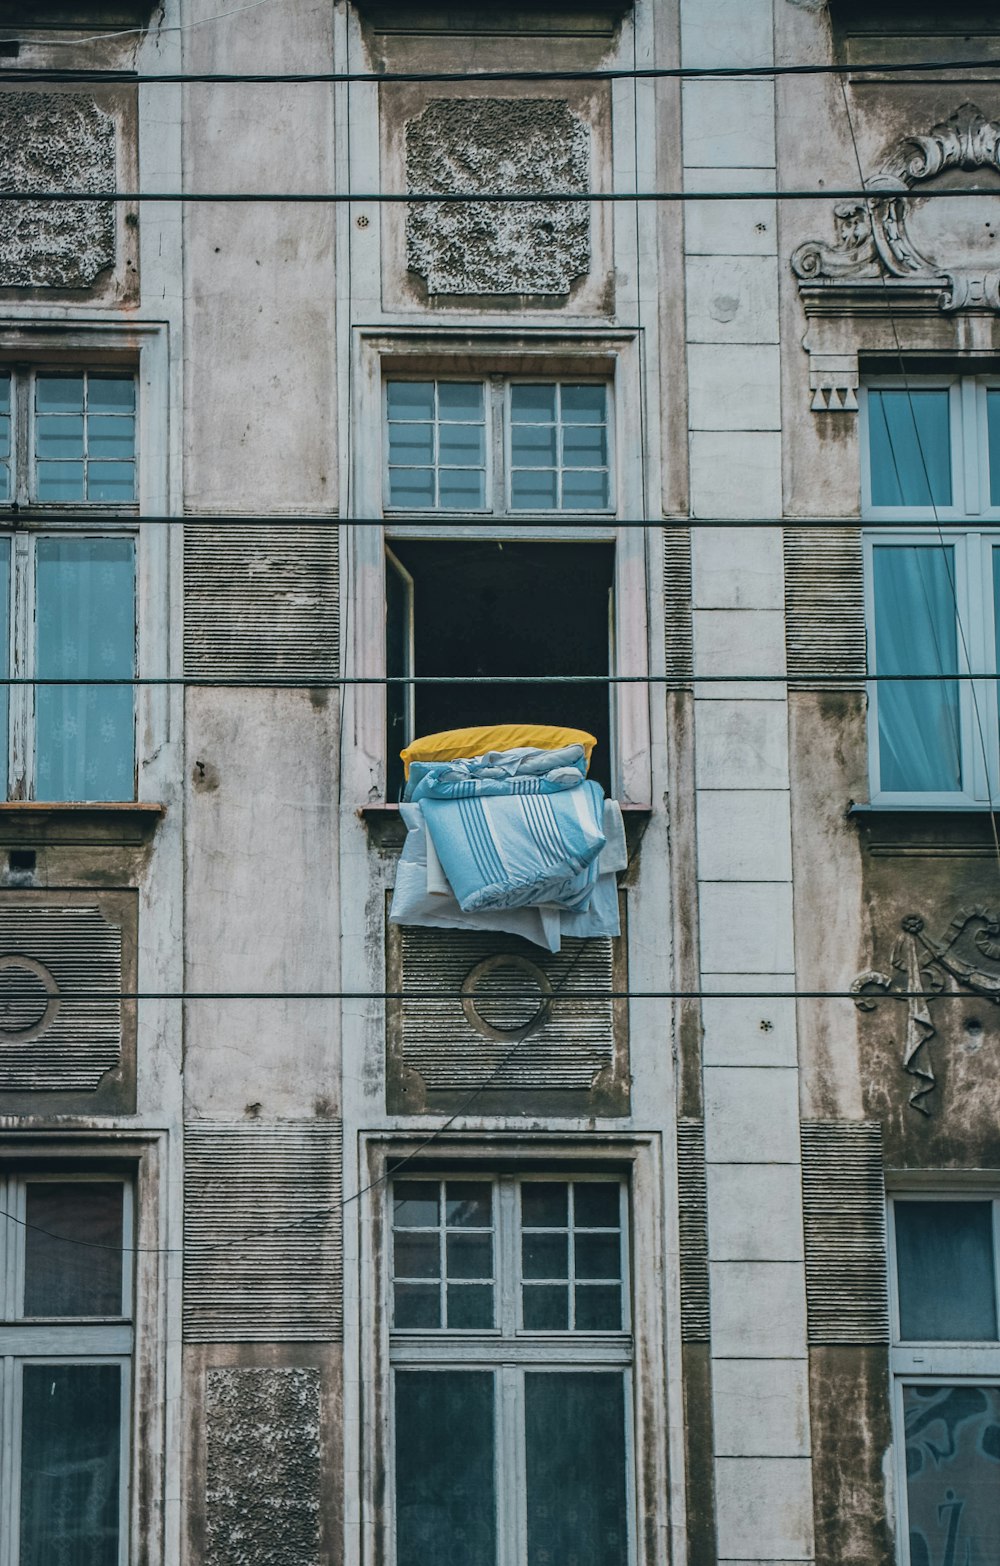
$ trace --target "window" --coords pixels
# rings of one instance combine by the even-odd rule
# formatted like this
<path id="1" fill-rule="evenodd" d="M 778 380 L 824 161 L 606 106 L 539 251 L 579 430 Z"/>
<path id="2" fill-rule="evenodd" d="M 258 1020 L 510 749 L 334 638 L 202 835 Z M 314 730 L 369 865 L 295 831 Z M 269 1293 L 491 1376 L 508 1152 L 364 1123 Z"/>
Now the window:
<path id="1" fill-rule="evenodd" d="M 499 375 L 474 379 L 388 379 L 385 385 L 387 471 L 385 501 L 392 544 L 387 557 L 387 673 L 392 677 L 472 677 L 484 683 L 389 685 L 386 704 L 389 795 L 397 798 L 403 782 L 399 750 L 416 735 L 469 725 L 518 722 L 560 723 L 588 730 L 598 739 L 590 774 L 610 790 L 613 771 L 611 707 L 607 678 L 614 666 L 614 544 L 584 541 L 571 529 L 574 518 L 607 516 L 613 507 L 609 385 L 606 381 L 520 379 Z M 430 538 L 417 542 L 414 527 L 391 524 L 402 513 L 428 517 Z M 450 513 L 471 524 L 459 539 L 452 524 L 434 534 L 433 517 Z M 549 526 L 512 538 L 495 528 L 530 519 Z M 570 676 L 566 684 L 540 684 L 538 676 Z"/>
<path id="2" fill-rule="evenodd" d="M 610 430 L 608 385 L 600 382 L 518 381 L 495 377 L 488 380 L 388 380 L 386 388 L 388 470 L 386 504 L 391 509 L 493 513 L 602 512 L 611 508 Z"/>
<path id="3" fill-rule="evenodd" d="M 32 1174 L 0 1178 L 0 1206 L 11 1218 L 0 1226 L 3 1287 L 3 1323 L 0 1327 L 0 1386 L 3 1429 L 0 1459 L 0 1549 L 8 1566 L 44 1566 L 64 1561 L 76 1566 L 125 1566 L 132 1353 L 131 1190 L 121 1179 Z"/>
<path id="4" fill-rule="evenodd" d="M 538 1566 L 571 1561 L 577 1566 L 626 1566 L 631 1558 L 630 1444 L 632 1355 L 629 1319 L 627 1193 L 623 1180 L 613 1176 L 501 1175 L 398 1178 L 391 1189 L 391 1356 L 393 1381 L 394 1566 L 421 1566 L 428 1560 L 461 1562 L 461 1566 Z"/>
<path id="5" fill-rule="evenodd" d="M 1000 796 L 1000 731 L 996 674 L 1000 615 L 1000 379 L 984 377 L 945 378 L 934 382 L 919 376 L 906 384 L 896 380 L 869 384 L 864 397 L 866 444 L 864 510 L 871 523 L 865 539 L 869 667 L 878 676 L 869 689 L 869 727 L 873 801 L 891 804 L 977 804 Z M 966 524 L 938 529 L 937 522 Z"/>
<path id="6" fill-rule="evenodd" d="M 927 1197 L 897 1196 L 890 1205 L 894 1261 L 894 1330 L 893 1365 L 904 1566 L 932 1566 L 947 1559 L 982 1566 L 1000 1560 L 1000 1334 L 998 1330 L 998 1201 L 989 1195 L 954 1195 Z"/>
<path id="7" fill-rule="evenodd" d="M 126 800 L 135 794 L 135 721 L 133 679 L 136 673 L 135 526 L 127 519 L 137 508 L 136 388 L 134 375 L 123 370 L 14 369 L 0 369 L 0 676 L 31 682 L 4 687 L 0 711 L 6 745 L 9 797 L 48 800 Z M 93 685 L 56 683 L 62 676 L 127 683 Z M 3 532 L 3 504 L 16 511 L 17 527 Z"/>

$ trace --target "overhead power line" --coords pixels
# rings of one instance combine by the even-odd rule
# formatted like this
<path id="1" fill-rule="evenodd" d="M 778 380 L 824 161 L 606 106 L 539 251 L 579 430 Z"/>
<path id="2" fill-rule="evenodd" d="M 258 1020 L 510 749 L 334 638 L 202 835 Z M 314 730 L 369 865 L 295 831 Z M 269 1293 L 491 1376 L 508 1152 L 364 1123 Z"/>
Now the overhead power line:
<path id="1" fill-rule="evenodd" d="M 751 80 L 832 75 L 865 76 L 907 75 L 1000 68 L 1000 61 L 981 58 L 966 60 L 902 60 L 849 63 L 806 62 L 752 66 L 682 66 L 557 69 L 440 71 L 198 72 L 139 72 L 125 69 L 16 66 L 0 67 L 0 81 L 132 85 L 212 85 L 239 84 L 262 85 L 361 85 L 483 83 L 606 82 L 656 80 Z M 15 32 L 2 41 L 51 45 L 52 40 L 18 39 Z M 978 82 L 996 82 L 997 77 L 977 76 Z M 78 47 L 84 40 L 65 41 Z"/>
<path id="2" fill-rule="evenodd" d="M 909 187 L 847 187 L 781 189 L 777 188 L 726 190 L 597 191 L 455 192 L 372 192 L 335 191 L 313 192 L 156 191 L 0 189 L 0 203 L 44 202 L 49 203 L 105 202 L 154 204 L 171 203 L 328 204 L 437 205 L 470 204 L 593 204 L 715 202 L 851 200 L 874 202 L 911 197 Z M 994 188 L 961 186 L 919 190 L 919 201 L 974 197 L 997 198 Z"/>

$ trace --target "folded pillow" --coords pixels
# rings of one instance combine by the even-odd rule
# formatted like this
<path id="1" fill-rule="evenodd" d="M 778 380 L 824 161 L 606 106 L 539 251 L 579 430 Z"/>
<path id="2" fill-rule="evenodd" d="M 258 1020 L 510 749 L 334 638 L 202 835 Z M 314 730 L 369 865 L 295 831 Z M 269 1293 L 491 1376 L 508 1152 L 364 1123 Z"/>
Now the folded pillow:
<path id="1" fill-rule="evenodd" d="M 439 732 L 415 740 L 400 752 L 408 776 L 411 762 L 443 762 L 480 756 L 488 752 L 530 747 L 555 750 L 574 744 L 582 745 L 588 768 L 592 750 L 597 742 L 595 737 L 587 732 L 567 727 L 530 724 L 508 724 L 465 728 Z"/>

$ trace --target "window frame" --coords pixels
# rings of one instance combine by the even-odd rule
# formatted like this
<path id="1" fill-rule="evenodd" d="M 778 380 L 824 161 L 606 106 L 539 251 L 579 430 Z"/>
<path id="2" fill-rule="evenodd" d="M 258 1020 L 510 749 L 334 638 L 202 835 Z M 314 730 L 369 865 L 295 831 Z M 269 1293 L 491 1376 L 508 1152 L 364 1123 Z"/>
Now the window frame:
<path id="1" fill-rule="evenodd" d="M 631 1325 L 631 1377 L 629 1501 L 639 1522 L 633 1535 L 634 1566 L 662 1566 L 663 1532 L 644 1530 L 640 1521 L 669 1497 L 666 1528 L 675 1548 L 681 1548 L 684 1462 L 683 1387 L 679 1333 L 666 1333 L 666 1311 L 679 1312 L 679 1279 L 675 1254 L 667 1238 L 676 1219 L 673 1196 L 662 1178 L 663 1141 L 660 1131 L 624 1133 L 610 1122 L 559 1132 L 525 1132 L 523 1127 L 498 1128 L 486 1141 L 476 1130 L 454 1128 L 446 1153 L 426 1167 L 461 1180 L 480 1172 L 549 1174 L 552 1178 L 595 1177 L 605 1172 L 624 1182 L 627 1192 Z M 366 1193 L 359 1217 L 358 1310 L 345 1313 L 345 1356 L 360 1372 L 345 1385 L 345 1420 L 358 1422 L 362 1454 L 347 1501 L 366 1518 L 364 1558 L 379 1566 L 390 1566 L 394 1553 L 393 1524 L 386 1498 L 393 1460 L 390 1417 L 391 1374 L 388 1295 L 391 1222 L 384 1186 L 395 1175 L 421 1176 L 421 1144 L 411 1129 L 363 1132 L 358 1140 L 356 1174 Z"/>
<path id="2" fill-rule="evenodd" d="M 907 1486 L 904 1391 L 909 1386 L 949 1386 L 962 1384 L 1000 1388 L 1000 1191 L 989 1186 L 964 1184 L 950 1189 L 937 1186 L 910 1185 L 888 1190 L 886 1238 L 890 1331 L 891 1422 L 893 1435 L 893 1470 L 895 1479 L 898 1549 L 901 1566 L 910 1566 L 909 1537 L 909 1499 Z M 903 1340 L 900 1335 L 895 1213 L 897 1204 L 906 1201 L 991 1202 L 992 1214 L 993 1262 L 997 1310 L 997 1341 L 986 1342 L 975 1340 Z"/>
<path id="3" fill-rule="evenodd" d="M 490 524 L 519 523 L 528 518 L 541 518 L 557 527 L 564 520 L 613 518 L 616 514 L 615 413 L 614 383 L 610 375 L 546 373 L 541 368 L 537 374 L 512 374 L 487 370 L 477 374 L 453 372 L 444 374 L 386 373 L 382 385 L 383 503 L 387 529 L 391 533 L 392 519 L 410 517 L 433 519 L 467 515 L 482 519 L 482 536 L 491 537 Z M 485 441 L 484 466 L 484 492 L 487 504 L 481 508 L 413 507 L 394 505 L 390 499 L 391 479 L 388 433 L 388 389 L 390 382 L 426 382 L 429 378 L 436 386 L 442 383 L 477 383 L 483 387 Z M 605 428 L 607 441 L 608 505 L 601 507 L 554 507 L 539 511 L 512 505 L 513 445 L 512 388 L 516 385 L 599 385 L 605 387 Z M 406 528 L 406 536 L 415 536 L 415 529 Z M 554 428 L 562 430 L 562 420 L 557 420 Z M 565 466 L 559 463 L 554 471 L 561 473 Z M 537 537 L 539 529 L 532 526 L 531 535 Z"/>
<path id="4" fill-rule="evenodd" d="M 995 604 L 990 550 L 1000 545 L 1000 505 L 990 507 L 987 392 L 1000 389 L 1000 374 L 963 374 L 955 373 L 871 376 L 860 389 L 864 596 L 869 672 L 878 674 L 873 550 L 885 546 L 952 548 L 958 664 L 960 675 L 997 666 Z M 871 451 L 868 395 L 871 390 L 948 390 L 953 504 L 946 507 L 883 507 L 871 503 Z M 868 678 L 867 727 L 871 805 L 899 809 L 981 809 L 1000 798 L 1000 724 L 997 681 L 959 679 L 959 740 L 963 787 L 954 791 L 885 790 L 880 786 L 879 680 Z M 937 521 L 967 521 L 967 527 L 937 528 Z"/>
<path id="5" fill-rule="evenodd" d="M 383 680 L 386 674 L 385 623 L 385 550 L 395 535 L 414 540 L 560 542 L 614 542 L 614 654 L 608 673 L 632 678 L 609 687 L 609 715 L 612 738 L 612 791 L 625 809 L 649 810 L 652 805 L 651 739 L 648 676 L 650 664 L 646 529 L 617 527 L 616 517 L 643 518 L 647 512 L 641 455 L 623 440 L 624 431 L 640 424 L 639 340 L 634 332 L 603 329 L 584 334 L 550 332 L 470 334 L 421 329 L 358 329 L 354 333 L 358 427 L 377 432 L 385 455 L 373 462 L 370 442 L 355 442 L 348 479 L 353 517 L 371 522 L 344 530 L 341 542 L 354 584 L 345 647 L 345 674 Z M 612 503 L 608 511 L 480 514 L 468 525 L 448 519 L 448 513 L 391 510 L 385 506 L 387 457 L 385 382 L 390 379 L 487 379 L 493 375 L 504 381 L 604 382 L 608 387 L 608 437 Z M 345 718 L 356 738 L 346 758 L 345 784 L 363 809 L 395 806 L 387 791 L 386 688 L 382 683 L 346 688 Z"/>
<path id="6" fill-rule="evenodd" d="M 431 1168 L 401 1174 L 387 1183 L 386 1204 L 390 1210 L 395 1179 L 445 1182 L 450 1179 L 487 1184 L 493 1193 L 493 1235 L 494 1327 L 478 1329 L 444 1327 L 421 1329 L 389 1327 L 389 1453 L 394 1452 L 396 1429 L 395 1401 L 396 1373 L 400 1370 L 483 1372 L 494 1376 L 494 1490 L 497 1514 L 497 1566 L 518 1566 L 525 1558 L 527 1538 L 527 1479 L 522 1438 L 525 1409 L 525 1377 L 531 1373 L 621 1373 L 625 1421 L 623 1451 L 626 1473 L 626 1522 L 629 1566 L 636 1564 L 636 1527 L 631 1269 L 628 1180 L 622 1173 L 582 1167 L 544 1171 L 502 1170 L 461 1172 Z M 542 1181 L 612 1183 L 619 1190 L 620 1277 L 622 1293 L 622 1327 L 603 1331 L 524 1328 L 523 1321 L 522 1228 L 520 1194 L 523 1185 Z M 394 1275 L 391 1242 L 385 1247 L 385 1288 L 391 1318 Z M 390 1455 L 387 1471 L 387 1512 L 395 1519 L 395 1463 Z M 395 1527 L 390 1528 L 389 1561 L 395 1566 Z M 387 1216 L 387 1232 L 393 1232 L 391 1216 Z M 568 1277 L 567 1288 L 572 1298 L 573 1280 Z"/>
<path id="7" fill-rule="evenodd" d="M 113 1171 L 71 1165 L 60 1168 L 48 1162 L 41 1166 L 6 1166 L 0 1174 L 0 1211 L 12 1214 L 0 1224 L 0 1524 L 0 1566 L 16 1566 L 20 1559 L 21 1447 L 24 1367 L 34 1365 L 116 1365 L 120 1371 L 118 1532 L 118 1566 L 126 1566 L 130 1556 L 130 1522 L 132 1505 L 134 1448 L 132 1435 L 137 1315 L 135 1174 L 129 1167 Z M 113 1316 L 57 1316 L 31 1317 L 24 1315 L 26 1187 L 46 1183 L 117 1184 L 123 1188 L 121 1312 Z"/>
<path id="8" fill-rule="evenodd" d="M 19 368 L 24 372 L 74 373 L 82 370 L 132 375 L 136 386 L 135 431 L 136 467 L 135 500 L 127 507 L 94 502 L 33 502 L 15 511 L 12 504 L 0 503 L 0 533 L 10 536 L 89 532 L 109 536 L 133 536 L 135 552 L 135 674 L 139 682 L 172 673 L 180 656 L 180 637 L 169 608 L 180 581 L 183 544 L 181 527 L 144 527 L 141 516 L 171 514 L 170 495 L 179 476 L 179 456 L 169 450 L 168 433 L 171 400 L 167 327 L 161 322 L 132 321 L 126 329 L 111 323 L 82 321 L 52 322 L 10 321 L 0 333 L 0 370 Z M 155 682 L 134 686 L 134 778 L 132 794 L 122 801 L 94 802 L 96 808 L 162 798 L 174 773 L 170 742 L 183 695 Z M 19 756 L 17 772 L 8 757 L 8 777 L 0 791 L 0 802 L 23 803 L 32 793 Z M 22 617 L 20 646 L 33 654 L 32 629 Z M 54 800 L 38 802 L 45 810 L 80 803 Z M 18 634 L 11 615 L 9 653 Z M 34 688 L 28 686 L 25 701 L 33 700 Z"/>

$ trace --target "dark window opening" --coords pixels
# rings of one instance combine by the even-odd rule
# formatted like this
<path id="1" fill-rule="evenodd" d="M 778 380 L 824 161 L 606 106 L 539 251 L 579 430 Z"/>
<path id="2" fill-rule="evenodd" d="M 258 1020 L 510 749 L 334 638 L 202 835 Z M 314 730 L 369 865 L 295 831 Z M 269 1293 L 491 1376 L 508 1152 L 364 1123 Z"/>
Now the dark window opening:
<path id="1" fill-rule="evenodd" d="M 397 799 L 404 778 L 398 751 L 413 737 L 466 726 L 522 722 L 571 726 L 588 731 L 597 738 L 589 775 L 611 791 L 610 737 L 612 614 L 614 548 L 611 544 L 474 542 L 394 542 L 387 563 L 387 671 L 389 675 L 474 676 L 487 683 L 387 687 L 388 798 Z M 538 676 L 595 675 L 596 680 L 570 684 L 537 684 Z M 518 685 L 489 683 L 500 676 L 517 676 L 526 682 Z"/>

